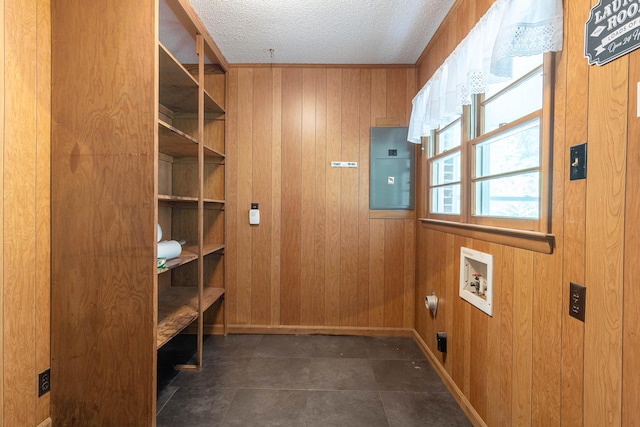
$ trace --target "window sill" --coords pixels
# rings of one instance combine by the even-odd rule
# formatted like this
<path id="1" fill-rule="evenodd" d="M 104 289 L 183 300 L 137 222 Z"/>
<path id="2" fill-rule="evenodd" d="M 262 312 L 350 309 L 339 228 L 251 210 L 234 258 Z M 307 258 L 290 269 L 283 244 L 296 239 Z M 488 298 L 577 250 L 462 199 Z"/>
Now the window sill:
<path id="1" fill-rule="evenodd" d="M 424 227 L 434 230 L 491 242 L 547 254 L 552 254 L 555 242 L 555 235 L 537 232 L 472 224 L 454 222 L 423 218 L 418 219 Z"/>

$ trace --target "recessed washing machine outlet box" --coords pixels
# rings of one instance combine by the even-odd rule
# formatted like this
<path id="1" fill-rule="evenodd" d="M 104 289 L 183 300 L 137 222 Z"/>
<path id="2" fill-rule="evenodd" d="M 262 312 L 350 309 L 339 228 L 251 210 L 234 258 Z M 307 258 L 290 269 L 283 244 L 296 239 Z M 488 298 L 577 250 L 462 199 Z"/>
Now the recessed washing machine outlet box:
<path id="1" fill-rule="evenodd" d="M 477 251 L 469 248 L 461 247 L 460 266 L 460 277 L 459 296 L 466 301 L 470 303 L 490 316 L 492 316 L 493 284 L 493 256 L 489 254 Z"/>

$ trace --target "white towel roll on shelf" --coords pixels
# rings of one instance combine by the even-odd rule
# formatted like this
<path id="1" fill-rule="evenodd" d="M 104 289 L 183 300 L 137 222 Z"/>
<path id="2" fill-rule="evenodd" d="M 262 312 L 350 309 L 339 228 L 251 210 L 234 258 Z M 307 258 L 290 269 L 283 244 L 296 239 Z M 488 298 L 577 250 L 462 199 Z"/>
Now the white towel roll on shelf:
<path id="1" fill-rule="evenodd" d="M 163 241 L 158 243 L 158 250 L 157 257 L 160 258 L 170 259 L 178 257 L 182 253 L 182 248 L 181 244 L 177 241 L 173 240 Z"/>
<path id="2" fill-rule="evenodd" d="M 160 242 L 162 238 L 162 229 L 159 223 L 157 226 L 157 242 Z"/>

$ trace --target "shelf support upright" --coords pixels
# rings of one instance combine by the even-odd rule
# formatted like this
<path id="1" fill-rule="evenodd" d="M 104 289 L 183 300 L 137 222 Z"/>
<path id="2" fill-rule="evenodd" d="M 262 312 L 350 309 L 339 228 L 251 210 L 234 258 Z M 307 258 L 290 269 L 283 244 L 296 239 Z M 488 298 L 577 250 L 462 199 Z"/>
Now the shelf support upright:
<path id="1" fill-rule="evenodd" d="M 196 39 L 196 46 L 198 57 L 198 81 L 199 85 L 198 94 L 198 190 L 198 249 L 199 254 L 198 265 L 198 312 L 197 351 L 197 365 L 200 369 L 202 365 L 203 341 L 203 334 L 204 322 L 203 318 L 204 268 L 204 160 L 204 142 L 205 138 L 204 127 L 205 110 L 204 107 L 204 89 L 205 85 L 204 60 L 205 56 L 204 51 L 204 39 L 201 34 L 197 34 Z"/>

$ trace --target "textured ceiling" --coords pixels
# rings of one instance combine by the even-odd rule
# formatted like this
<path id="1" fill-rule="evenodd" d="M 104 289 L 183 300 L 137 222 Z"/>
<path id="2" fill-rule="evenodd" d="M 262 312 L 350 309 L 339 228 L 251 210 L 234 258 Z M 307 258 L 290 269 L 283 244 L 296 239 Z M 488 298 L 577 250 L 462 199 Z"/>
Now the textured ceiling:
<path id="1" fill-rule="evenodd" d="M 455 0 L 190 0 L 193 7 L 209 31 L 219 48 L 230 63 L 289 63 L 312 64 L 414 64 L 453 4 Z"/>

